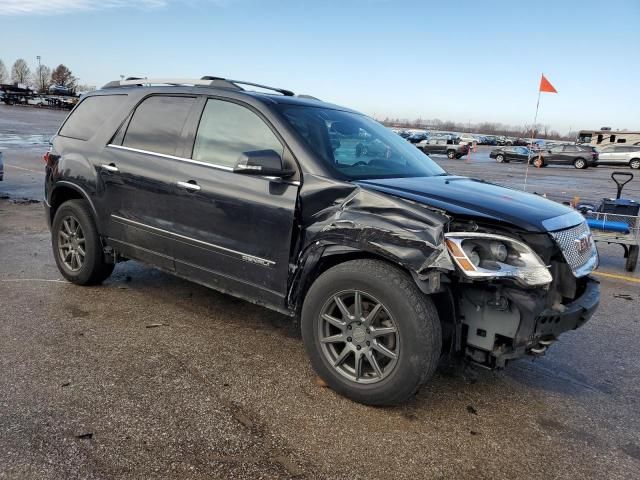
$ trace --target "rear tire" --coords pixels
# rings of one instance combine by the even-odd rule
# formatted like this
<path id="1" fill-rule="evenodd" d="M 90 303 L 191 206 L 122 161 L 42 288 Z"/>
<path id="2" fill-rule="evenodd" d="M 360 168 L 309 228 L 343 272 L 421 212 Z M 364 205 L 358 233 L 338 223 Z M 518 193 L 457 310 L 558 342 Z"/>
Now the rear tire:
<path id="1" fill-rule="evenodd" d="M 456 152 L 453 150 L 449 150 L 447 153 L 447 157 L 450 159 L 454 159 L 456 156 Z"/>
<path id="2" fill-rule="evenodd" d="M 105 262 L 102 245 L 88 203 L 84 200 L 69 200 L 61 205 L 56 212 L 51 227 L 53 252 L 56 263 L 61 274 L 70 282 L 81 285 L 92 285 L 99 284 L 111 275 L 115 265 Z"/>
<path id="3" fill-rule="evenodd" d="M 631 169 L 640 169 L 640 158 L 635 158 L 630 160 L 629 165 Z"/>
<path id="4" fill-rule="evenodd" d="M 545 165 L 544 161 L 542 158 L 538 157 L 533 160 L 533 165 L 538 168 L 543 168 Z"/>
<path id="5" fill-rule="evenodd" d="M 573 164 L 576 169 L 586 169 L 587 167 L 587 161 L 581 158 L 578 158 L 574 160 Z"/>
<path id="6" fill-rule="evenodd" d="M 301 318 L 304 345 L 313 367 L 320 377 L 336 392 L 360 403 L 379 406 L 396 404 L 407 400 L 433 375 L 439 360 L 442 344 L 440 320 L 432 300 L 418 289 L 411 277 L 397 267 L 378 260 L 356 260 L 340 264 L 324 272 L 311 286 L 304 301 Z M 375 310 L 372 323 L 368 323 L 367 318 Z M 390 333 L 381 334 L 382 328 Z M 369 362 L 370 355 L 375 359 Z"/>
<path id="7" fill-rule="evenodd" d="M 628 251 L 628 255 L 625 266 L 626 271 L 631 272 L 635 271 L 636 266 L 638 261 L 640 246 L 634 245 L 629 247 Z"/>

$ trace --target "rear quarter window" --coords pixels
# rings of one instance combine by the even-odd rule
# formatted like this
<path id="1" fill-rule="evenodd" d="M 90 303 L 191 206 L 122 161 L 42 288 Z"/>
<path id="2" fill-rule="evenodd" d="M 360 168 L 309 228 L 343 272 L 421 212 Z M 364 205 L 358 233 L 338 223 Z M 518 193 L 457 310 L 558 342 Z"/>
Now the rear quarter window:
<path id="1" fill-rule="evenodd" d="M 63 125 L 59 133 L 60 136 L 68 137 L 80 140 L 87 140 L 93 136 L 110 116 L 124 103 L 127 97 L 126 95 L 97 95 L 85 98 L 74 110 Z"/>

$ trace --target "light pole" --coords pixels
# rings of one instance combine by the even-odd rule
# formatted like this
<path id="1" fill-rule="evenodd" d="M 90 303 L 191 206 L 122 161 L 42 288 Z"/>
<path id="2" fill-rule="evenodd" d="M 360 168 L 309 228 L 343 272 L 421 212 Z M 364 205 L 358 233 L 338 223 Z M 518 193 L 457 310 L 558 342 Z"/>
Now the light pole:
<path id="1" fill-rule="evenodd" d="M 40 90 L 44 90 L 44 80 L 42 75 L 41 62 L 41 56 L 38 55 L 36 58 L 37 58 L 38 66 L 38 73 L 40 78 L 40 82 L 41 82 L 39 86 Z M 43 92 L 38 92 L 41 93 Z"/>

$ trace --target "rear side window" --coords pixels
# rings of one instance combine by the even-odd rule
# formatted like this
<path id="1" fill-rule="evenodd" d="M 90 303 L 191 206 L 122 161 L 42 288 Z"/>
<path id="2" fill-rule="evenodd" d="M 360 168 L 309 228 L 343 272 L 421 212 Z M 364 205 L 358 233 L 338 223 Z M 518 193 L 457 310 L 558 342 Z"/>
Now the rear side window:
<path id="1" fill-rule="evenodd" d="M 88 140 L 103 124 L 123 103 L 127 97 L 126 95 L 99 95 L 85 98 L 76 108 L 64 124 L 59 135 L 82 140 Z"/>
<path id="2" fill-rule="evenodd" d="M 152 96 L 146 99 L 136 108 L 125 134 L 123 142 L 123 146 L 151 152 L 169 155 L 177 155 L 183 129 L 195 98 L 188 97 Z"/>
<path id="3" fill-rule="evenodd" d="M 284 150 L 282 145 L 273 132 L 261 118 L 249 109 L 231 102 L 209 99 L 203 112 L 194 145 L 192 159 L 213 164 L 231 167 L 235 166 L 239 158 L 244 152 L 261 150 L 273 150 L 282 156 Z"/>

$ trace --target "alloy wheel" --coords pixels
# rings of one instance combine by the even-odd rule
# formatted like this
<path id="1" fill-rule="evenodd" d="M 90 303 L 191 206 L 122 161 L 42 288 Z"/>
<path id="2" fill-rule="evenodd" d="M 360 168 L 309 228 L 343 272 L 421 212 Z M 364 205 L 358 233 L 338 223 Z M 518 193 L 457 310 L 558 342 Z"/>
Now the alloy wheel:
<path id="1" fill-rule="evenodd" d="M 371 295 L 359 290 L 348 290 L 335 294 L 325 303 L 318 324 L 318 337 L 323 355 L 329 364 L 343 377 L 360 384 L 370 384 L 379 382 L 388 376 L 396 366 L 400 350 L 400 339 L 397 324 L 383 304 Z"/>
<path id="2" fill-rule="evenodd" d="M 84 264 L 86 254 L 85 247 L 86 240 L 81 225 L 75 216 L 68 215 L 61 221 L 58 233 L 58 253 L 63 264 L 70 270 L 75 272 L 81 269 Z"/>

